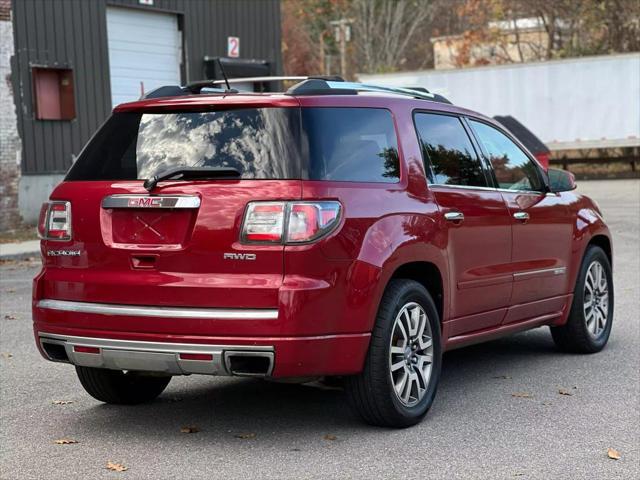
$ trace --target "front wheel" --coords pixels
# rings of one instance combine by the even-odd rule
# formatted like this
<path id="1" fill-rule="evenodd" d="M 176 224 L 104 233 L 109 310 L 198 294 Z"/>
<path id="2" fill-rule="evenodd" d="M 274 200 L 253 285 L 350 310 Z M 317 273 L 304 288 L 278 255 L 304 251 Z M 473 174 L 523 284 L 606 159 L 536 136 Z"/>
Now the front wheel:
<path id="1" fill-rule="evenodd" d="M 91 396 L 100 401 L 111 404 L 126 404 L 130 405 L 148 402 L 156 398 L 167 386 L 171 378 L 170 376 L 152 376 L 130 371 L 125 372 L 118 370 L 112 370 L 79 366 L 76 366 L 77 375 L 83 387 Z"/>
<path id="2" fill-rule="evenodd" d="M 573 301 L 567 322 L 564 326 L 551 328 L 552 337 L 559 348 L 566 351 L 578 353 L 594 353 L 603 349 L 607 342 L 612 328 L 614 299 L 612 272 L 609 260 L 605 253 L 600 247 L 590 246 L 586 251 L 576 283 Z"/>
<path id="3" fill-rule="evenodd" d="M 406 427 L 416 424 L 424 417 L 434 401 L 441 368 L 441 349 L 439 315 L 431 296 L 421 284 L 411 280 L 398 279 L 390 282 L 381 302 L 363 372 L 356 376 L 347 378 L 345 386 L 350 406 L 369 424 L 388 427 Z"/>

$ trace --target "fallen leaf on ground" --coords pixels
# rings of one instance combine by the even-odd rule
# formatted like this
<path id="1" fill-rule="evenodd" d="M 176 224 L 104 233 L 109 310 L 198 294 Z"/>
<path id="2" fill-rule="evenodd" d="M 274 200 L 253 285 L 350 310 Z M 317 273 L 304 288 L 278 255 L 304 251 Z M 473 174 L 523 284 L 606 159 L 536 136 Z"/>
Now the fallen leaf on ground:
<path id="1" fill-rule="evenodd" d="M 123 464 L 111 462 L 112 461 L 108 461 L 106 467 L 109 471 L 110 470 L 118 472 L 123 472 L 129 469 L 125 466 Z"/>
<path id="2" fill-rule="evenodd" d="M 234 435 L 236 438 L 243 439 L 253 439 L 256 437 L 256 433 L 242 433 Z"/>
<path id="3" fill-rule="evenodd" d="M 17 291 L 14 289 L 8 289 L 7 288 L 6 293 L 14 293 Z"/>
<path id="4" fill-rule="evenodd" d="M 61 438 L 63 439 L 58 439 L 54 441 L 55 444 L 62 445 L 71 444 L 75 444 L 80 443 L 77 441 L 72 439 L 66 438 Z"/>
<path id="5" fill-rule="evenodd" d="M 184 426 L 186 427 L 182 427 L 180 430 L 181 433 L 191 434 L 192 433 L 196 433 L 200 431 L 197 427 L 193 426 Z"/>
<path id="6" fill-rule="evenodd" d="M 621 457 L 620 453 L 616 450 L 612 448 L 608 448 L 607 454 L 610 459 L 619 460 Z"/>
<path id="7" fill-rule="evenodd" d="M 5 352 L 3 354 L 2 352 L 2 357 L 7 358 L 11 358 L 14 356 L 11 353 Z"/>
<path id="8" fill-rule="evenodd" d="M 506 375 L 498 375 L 500 376 L 495 376 L 491 378 L 498 379 L 510 379 L 513 377 Z"/>
<path id="9" fill-rule="evenodd" d="M 53 403 L 51 404 L 56 405 L 65 405 L 73 403 L 73 401 L 57 400 L 55 400 L 51 402 Z"/>
<path id="10" fill-rule="evenodd" d="M 530 394 L 526 392 L 515 392 L 517 393 L 512 393 L 513 398 L 514 397 L 521 398 L 532 398 L 534 397 Z"/>
<path id="11" fill-rule="evenodd" d="M 16 320 L 17 317 L 13 315 L 7 314 L 8 315 L 4 315 L 4 319 L 7 320 Z"/>
<path id="12" fill-rule="evenodd" d="M 552 405 L 552 402 L 542 402 L 542 405 Z"/>
<path id="13" fill-rule="evenodd" d="M 335 435 L 331 434 L 326 434 L 325 436 L 324 434 L 324 439 L 327 440 L 333 441 L 337 439 L 337 437 Z"/>
<path id="14" fill-rule="evenodd" d="M 558 392 L 561 395 L 571 396 L 574 394 L 565 389 L 559 389 Z"/>

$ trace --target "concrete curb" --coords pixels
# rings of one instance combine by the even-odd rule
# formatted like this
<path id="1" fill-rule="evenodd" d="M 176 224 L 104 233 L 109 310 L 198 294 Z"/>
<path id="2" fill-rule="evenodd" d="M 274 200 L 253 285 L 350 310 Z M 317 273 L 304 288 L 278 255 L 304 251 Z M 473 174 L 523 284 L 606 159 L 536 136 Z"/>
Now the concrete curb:
<path id="1" fill-rule="evenodd" d="M 40 253 L 40 240 L 29 241 L 16 243 L 10 243 L 0 244 L 0 260 L 17 260 L 29 257 L 39 257 Z"/>

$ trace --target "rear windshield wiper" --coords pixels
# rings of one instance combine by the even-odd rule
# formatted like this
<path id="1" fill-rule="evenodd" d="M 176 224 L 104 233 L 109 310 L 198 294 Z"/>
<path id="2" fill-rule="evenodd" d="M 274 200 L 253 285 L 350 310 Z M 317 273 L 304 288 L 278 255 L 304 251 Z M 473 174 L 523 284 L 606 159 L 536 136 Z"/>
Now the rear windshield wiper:
<path id="1" fill-rule="evenodd" d="M 174 167 L 145 180 L 143 185 L 146 190 L 150 192 L 155 188 L 158 182 L 170 179 L 195 179 L 218 178 L 238 178 L 242 175 L 238 169 L 231 167 Z"/>

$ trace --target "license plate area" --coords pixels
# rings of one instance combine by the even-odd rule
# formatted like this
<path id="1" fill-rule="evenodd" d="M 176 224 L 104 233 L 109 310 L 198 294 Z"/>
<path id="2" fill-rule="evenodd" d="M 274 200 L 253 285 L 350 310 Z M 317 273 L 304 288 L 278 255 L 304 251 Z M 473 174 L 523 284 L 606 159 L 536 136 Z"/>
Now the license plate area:
<path id="1" fill-rule="evenodd" d="M 106 245 L 116 248 L 141 248 L 146 249 L 153 248 L 174 250 L 184 248 L 192 231 L 200 202 L 199 197 L 161 196 L 111 196 L 103 198 L 101 213 L 101 227 L 103 240 Z"/>

